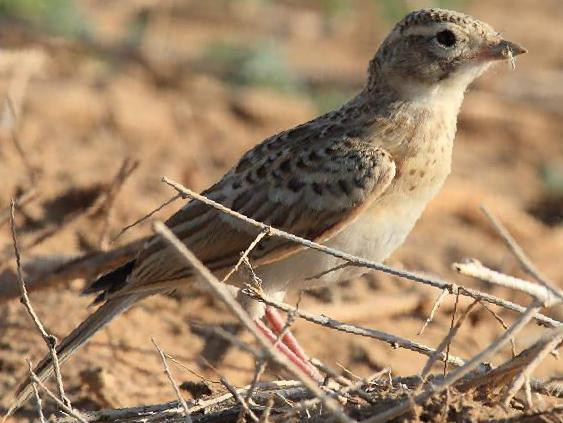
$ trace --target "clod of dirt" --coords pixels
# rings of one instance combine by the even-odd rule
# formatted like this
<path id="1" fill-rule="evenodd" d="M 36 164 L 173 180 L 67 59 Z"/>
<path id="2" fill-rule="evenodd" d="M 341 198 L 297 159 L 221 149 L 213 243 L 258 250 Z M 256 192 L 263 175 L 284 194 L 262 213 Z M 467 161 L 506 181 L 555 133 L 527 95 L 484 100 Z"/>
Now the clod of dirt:
<path id="1" fill-rule="evenodd" d="M 195 381 L 186 381 L 180 384 L 180 389 L 187 392 L 191 394 L 192 397 L 196 400 L 206 396 L 212 395 L 213 391 L 208 384 L 202 381 L 197 382 Z"/>

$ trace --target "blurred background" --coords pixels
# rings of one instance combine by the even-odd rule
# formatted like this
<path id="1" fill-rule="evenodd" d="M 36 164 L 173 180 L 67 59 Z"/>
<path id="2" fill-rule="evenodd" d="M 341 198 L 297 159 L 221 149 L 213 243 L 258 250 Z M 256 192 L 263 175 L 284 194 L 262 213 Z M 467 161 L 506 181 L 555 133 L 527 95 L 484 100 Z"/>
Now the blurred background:
<path id="1" fill-rule="evenodd" d="M 563 34 L 560 30 L 563 14 L 560 0 L 475 0 L 411 1 L 389 0 L 218 0 L 206 1 L 0 0 L 0 182 L 0 210 L 9 205 L 10 198 L 36 192 L 19 208 L 17 224 L 24 258 L 61 258 L 113 248 L 150 233 L 150 224 L 139 225 L 113 243 L 108 241 L 123 227 L 144 215 L 174 194 L 159 181 L 164 175 L 198 191 L 204 189 L 232 166 L 242 153 L 271 134 L 303 122 L 344 102 L 363 86 L 366 66 L 391 26 L 407 12 L 423 6 L 445 7 L 471 13 L 528 48 L 529 53 L 518 58 L 515 71 L 501 62 L 469 89 L 459 120 L 452 175 L 403 246 L 388 260 L 391 265 L 436 275 L 525 304 L 528 298 L 454 274 L 451 263 L 473 256 L 494 269 L 524 277 L 516 263 L 479 209 L 482 203 L 501 219 L 544 273 L 563 288 L 563 55 Z M 164 350 L 201 375 L 217 379 L 202 355 L 237 386 L 249 382 L 254 372 L 253 360 L 242 352 L 218 346 L 205 328 L 234 321 L 213 299 L 191 286 L 185 292 L 151 298 L 114 322 L 63 368 L 64 383 L 76 407 L 83 409 L 130 406 L 173 399 L 149 337 L 154 336 Z M 342 320 L 380 329 L 436 347 L 449 329 L 454 299 L 447 300 L 423 335 L 417 334 L 439 292 L 378 273 L 336 287 L 304 294 L 300 307 Z M 298 321 L 294 331 L 309 353 L 337 370 L 340 364 L 362 377 L 388 366 L 397 376 L 417 373 L 426 359 L 372 340 L 336 333 Z M 17 300 L 0 299 L 0 405 L 6 406 L 17 380 L 26 373 L 25 356 L 36 362 L 46 349 Z M 47 327 L 59 337 L 66 334 L 87 315 L 90 299 L 77 296 L 86 281 L 79 280 L 34 292 L 31 298 Z M 478 307 L 452 344 L 452 353 L 466 357 L 476 353 L 504 329 L 486 308 Z M 125 158 L 139 163 L 112 200 L 111 214 L 91 211 L 122 168 Z M 0 231 L 0 273 L 14 267 L 8 225 L 4 219 Z M 539 375 L 563 377 L 562 365 L 550 357 L 539 370 Z M 517 340 L 517 351 L 534 341 L 540 330 L 532 325 Z M 199 377 L 176 367 L 177 380 L 200 381 Z M 162 220 L 172 213 L 177 203 L 156 214 Z M 498 309 L 499 316 L 509 323 L 515 315 Z M 508 349 L 498 356 L 499 362 L 512 354 Z M 562 319 L 561 309 L 551 314 Z M 183 385 L 188 398 L 190 384 Z"/>

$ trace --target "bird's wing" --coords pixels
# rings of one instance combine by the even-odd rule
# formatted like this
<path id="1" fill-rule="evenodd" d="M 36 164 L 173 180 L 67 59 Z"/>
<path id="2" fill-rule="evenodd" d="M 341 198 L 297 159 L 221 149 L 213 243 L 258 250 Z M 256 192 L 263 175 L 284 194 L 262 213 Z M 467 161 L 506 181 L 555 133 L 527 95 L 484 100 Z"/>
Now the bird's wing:
<path id="1" fill-rule="evenodd" d="M 341 139 L 333 143 L 323 143 L 321 148 L 314 142 L 289 148 L 269 147 L 267 142 L 251 151 L 219 182 L 203 193 L 207 197 L 250 218 L 301 237 L 318 242 L 326 241 L 352 222 L 359 213 L 383 194 L 395 176 L 395 164 L 387 152 L 371 143 L 356 139 Z M 179 239 L 187 245 L 202 262 L 215 271 L 232 267 L 259 233 L 260 229 L 198 201 L 191 201 L 169 219 L 166 223 Z M 187 277 L 191 272 L 164 241 L 155 236 L 140 254 L 124 292 L 150 289 L 164 282 Z M 254 265 L 258 266 L 288 257 L 305 247 L 277 237 L 267 237 L 262 240 L 249 256 Z"/>

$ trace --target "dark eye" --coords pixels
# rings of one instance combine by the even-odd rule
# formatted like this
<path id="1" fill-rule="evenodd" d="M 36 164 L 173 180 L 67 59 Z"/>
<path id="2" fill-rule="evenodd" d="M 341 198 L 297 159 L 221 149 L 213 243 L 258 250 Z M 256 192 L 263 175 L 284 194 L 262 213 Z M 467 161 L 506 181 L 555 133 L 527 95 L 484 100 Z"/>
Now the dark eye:
<path id="1" fill-rule="evenodd" d="M 438 43 L 445 47 L 451 47 L 455 45 L 456 41 L 456 37 L 454 33 L 452 31 L 448 30 L 444 30 L 439 32 L 436 34 L 436 39 Z"/>

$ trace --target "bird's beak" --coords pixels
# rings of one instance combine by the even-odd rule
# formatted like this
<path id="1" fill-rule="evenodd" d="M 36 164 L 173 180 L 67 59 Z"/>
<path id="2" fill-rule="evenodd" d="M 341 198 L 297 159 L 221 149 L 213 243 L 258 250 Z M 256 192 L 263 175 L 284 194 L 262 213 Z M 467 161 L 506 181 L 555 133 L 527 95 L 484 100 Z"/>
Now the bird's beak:
<path id="1" fill-rule="evenodd" d="M 489 45 L 483 49 L 481 53 L 481 57 L 488 60 L 502 60 L 510 58 L 527 52 L 527 49 L 516 43 L 504 39 L 499 42 Z"/>

